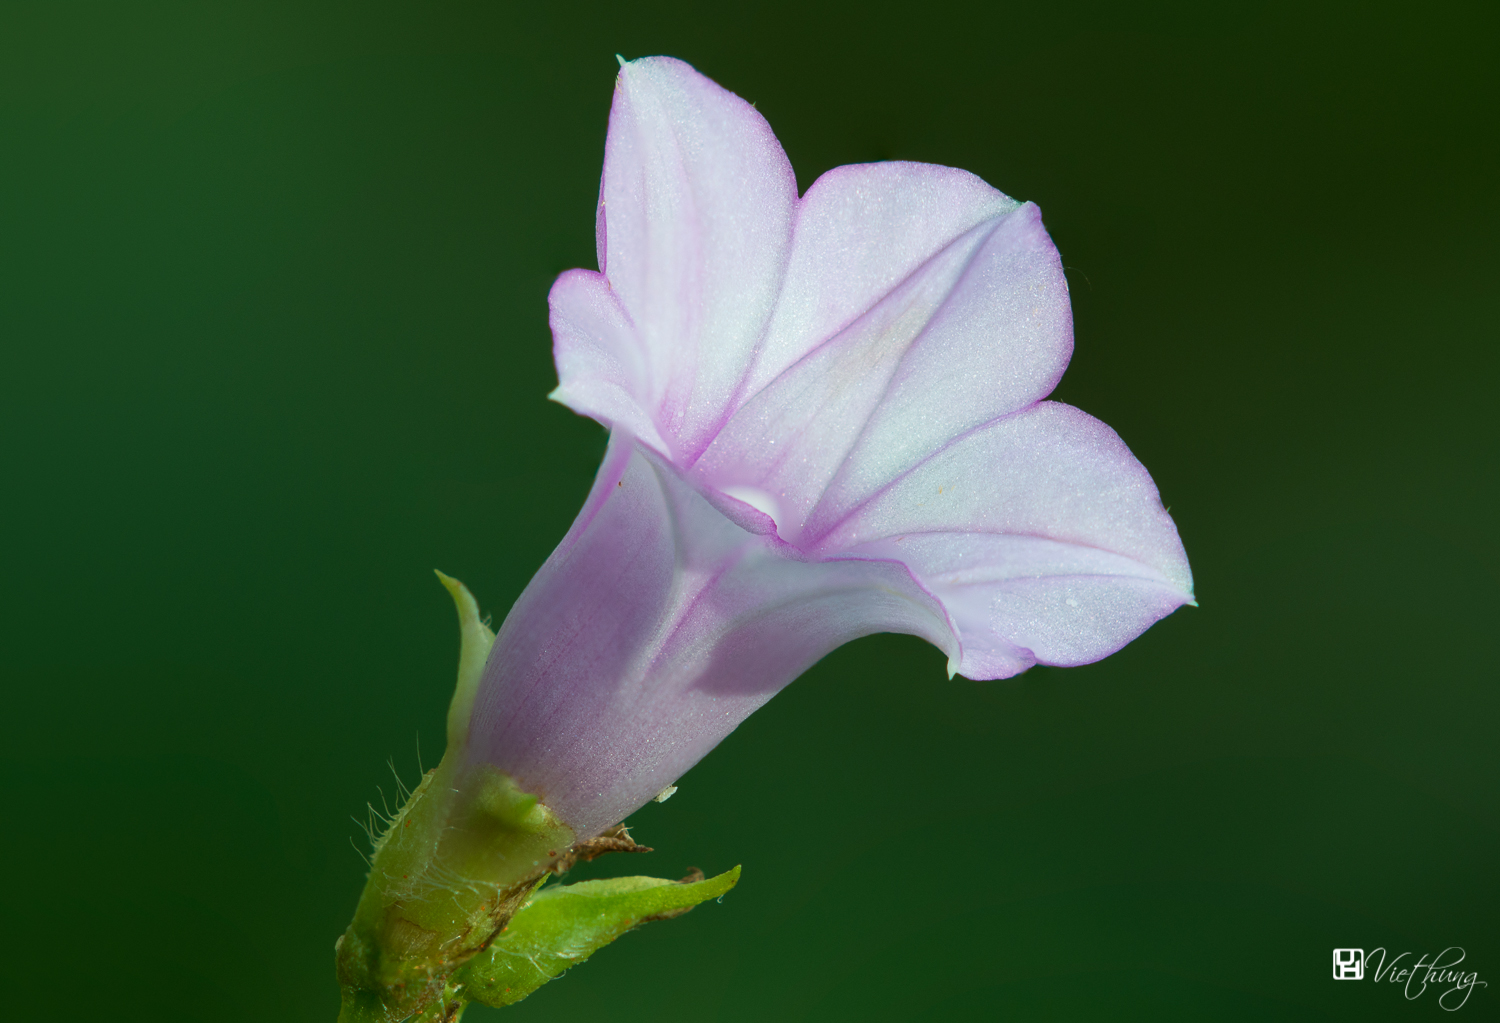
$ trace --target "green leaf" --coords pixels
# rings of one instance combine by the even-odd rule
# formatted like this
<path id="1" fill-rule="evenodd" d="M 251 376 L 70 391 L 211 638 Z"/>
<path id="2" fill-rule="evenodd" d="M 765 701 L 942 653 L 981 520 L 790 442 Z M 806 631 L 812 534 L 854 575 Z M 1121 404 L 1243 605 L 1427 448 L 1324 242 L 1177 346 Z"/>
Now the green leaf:
<path id="1" fill-rule="evenodd" d="M 456 972 L 451 989 L 457 997 L 497 1007 L 513 1004 L 633 928 L 647 922 L 681 915 L 700 903 L 727 893 L 739 881 L 739 865 L 721 875 L 697 882 L 679 882 L 647 877 L 629 877 L 584 882 L 542 889 L 513 917 L 500 937 Z"/>

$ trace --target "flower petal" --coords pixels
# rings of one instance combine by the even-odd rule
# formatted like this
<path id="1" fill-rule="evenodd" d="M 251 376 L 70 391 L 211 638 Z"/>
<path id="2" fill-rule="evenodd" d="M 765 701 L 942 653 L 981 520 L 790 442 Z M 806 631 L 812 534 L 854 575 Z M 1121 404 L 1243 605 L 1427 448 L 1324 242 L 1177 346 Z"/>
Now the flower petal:
<path id="1" fill-rule="evenodd" d="M 895 480 L 834 526 L 819 546 L 822 553 L 900 559 L 944 605 L 958 630 L 964 651 L 959 670 L 972 677 L 1005 677 L 1034 663 L 1075 664 L 1096 660 L 1121 647 L 1155 621 L 1192 598 L 1192 578 L 1180 539 L 1149 475 L 1114 432 L 1104 424 L 1069 406 L 1048 401 L 970 432 Z"/>
<path id="2" fill-rule="evenodd" d="M 816 539 L 844 510 L 963 431 L 1036 402 L 1055 386 L 1072 352 L 1071 314 L 1061 265 L 1034 204 L 1008 205 L 940 248 L 866 312 L 769 383 L 734 415 L 695 469 L 715 486 L 752 486 L 771 495 L 783 512 L 777 528 L 782 538 L 799 543 Z"/>
<path id="3" fill-rule="evenodd" d="M 819 344 L 836 335 L 956 239 L 982 223 L 1002 216 L 1021 205 L 967 171 L 930 164 L 895 161 L 837 167 L 818 178 L 799 202 L 785 282 L 756 361 L 744 384 L 742 400 L 754 395 Z"/>
<path id="4" fill-rule="evenodd" d="M 764 331 L 783 278 L 797 193 L 791 166 L 764 118 L 750 105 L 678 60 L 651 56 L 622 66 L 610 118 L 601 195 L 601 267 L 638 333 L 648 363 L 644 391 L 637 397 L 684 465 L 697 456 L 720 425 Z"/>
<path id="5" fill-rule="evenodd" d="M 880 403 L 806 523 L 808 537 L 820 537 L 851 508 L 964 432 L 1041 400 L 1056 386 L 1072 354 L 1072 320 L 1067 283 L 1058 255 L 1043 226 L 1039 209 L 1029 202 L 1002 220 L 973 259 L 970 267 L 895 374 Z"/>
<path id="6" fill-rule="evenodd" d="M 618 822 L 676 780 L 763 702 L 829 651 L 849 640 L 880 630 L 917 634 L 957 656 L 956 642 L 942 606 L 899 564 L 881 560 L 807 561 L 775 537 L 748 531 L 729 519 L 663 458 L 616 430 L 591 496 L 569 534 L 523 593 L 499 631 L 471 717 L 469 756 L 493 764 L 545 802 L 584 838 Z"/>
<path id="7" fill-rule="evenodd" d="M 884 398 L 892 378 L 954 290 L 997 225 L 994 221 L 981 223 L 932 256 L 896 288 L 832 338 L 818 346 L 753 397 L 732 417 L 693 469 L 713 486 L 728 491 L 750 487 L 765 493 L 778 508 L 777 527 L 780 537 L 795 543 L 808 516 Z"/>

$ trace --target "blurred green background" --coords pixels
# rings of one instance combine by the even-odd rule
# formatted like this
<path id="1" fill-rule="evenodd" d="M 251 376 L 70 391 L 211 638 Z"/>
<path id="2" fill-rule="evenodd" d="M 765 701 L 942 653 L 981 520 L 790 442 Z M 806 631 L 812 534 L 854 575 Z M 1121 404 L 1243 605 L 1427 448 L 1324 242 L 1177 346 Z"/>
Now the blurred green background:
<path id="1" fill-rule="evenodd" d="M 1442 1014 L 1434 990 L 1411 1002 L 1392 986 L 1331 980 L 1333 947 L 1429 952 L 1460 944 L 1484 981 L 1462 1012 L 1493 1019 L 1500 994 L 1500 703 L 1493 652 L 1497 603 L 1497 11 L 1492 3 L 1270 7 L 878 4 L 509 6 L 491 3 L 47 3 L 0 9 L 0 442 L 5 818 L 2 963 L 5 1019 L 333 1021 L 333 949 L 362 885 L 363 806 L 438 757 L 458 646 L 452 607 L 430 570 L 459 575 L 500 618 L 580 507 L 605 442 L 602 429 L 543 399 L 554 383 L 544 296 L 557 272 L 594 263 L 593 214 L 616 54 L 673 53 L 760 106 L 806 184 L 834 165 L 895 157 L 957 165 L 1042 208 L 1073 282 L 1078 352 L 1057 395 L 1115 426 L 1156 477 L 1192 557 L 1202 608 L 1182 610 L 1106 662 L 999 682 L 944 681 L 942 654 L 906 637 L 875 636 L 837 652 L 774 700 L 634 823 L 650 859 L 599 863 L 574 875 L 745 868 L 743 884 L 722 903 L 630 936 L 512 1010 L 511 1017 L 718 1020 L 1403 1020 Z"/>

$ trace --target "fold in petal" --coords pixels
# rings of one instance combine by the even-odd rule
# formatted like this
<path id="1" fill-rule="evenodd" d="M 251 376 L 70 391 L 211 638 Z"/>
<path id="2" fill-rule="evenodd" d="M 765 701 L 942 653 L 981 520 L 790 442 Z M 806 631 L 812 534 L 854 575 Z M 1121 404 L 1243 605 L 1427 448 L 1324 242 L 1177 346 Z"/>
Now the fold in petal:
<path id="1" fill-rule="evenodd" d="M 1181 541 L 1149 475 L 1110 427 L 1071 406 L 1046 402 L 973 430 L 886 486 L 843 519 L 821 540 L 820 551 L 901 560 L 945 606 L 957 627 L 964 652 L 959 669 L 971 677 L 1006 677 L 1037 662 L 1062 665 L 1086 663 L 1113 652 L 1176 607 L 1192 601 L 1192 579 Z"/>
<path id="2" fill-rule="evenodd" d="M 715 486 L 750 485 L 771 494 L 784 514 L 777 524 L 781 537 L 795 543 L 856 501 L 967 429 L 1035 402 L 1055 386 L 1071 354 L 1072 335 L 1066 281 L 1035 206 L 1010 204 L 1002 214 L 980 222 L 920 264 L 909 276 L 862 315 L 772 381 L 737 412 L 701 458 L 696 470 Z"/>
<path id="3" fill-rule="evenodd" d="M 774 693 L 838 645 L 875 631 L 919 634 L 955 657 L 959 653 L 943 608 L 901 564 L 880 560 L 806 561 L 773 536 L 748 531 L 720 511 L 668 462 L 617 430 L 588 502 L 566 538 L 522 594 L 498 633 L 471 717 L 469 756 L 507 772 L 585 837 L 614 824 L 673 782 Z"/>
<path id="4" fill-rule="evenodd" d="M 1041 400 L 1057 385 L 1072 355 L 1073 333 L 1068 288 L 1058 254 L 1043 226 L 1039 209 L 1029 202 L 997 224 L 954 289 L 903 362 L 864 426 L 859 439 L 807 520 L 806 531 L 817 538 L 851 508 L 964 432 Z"/>
<path id="5" fill-rule="evenodd" d="M 647 363 L 645 389 L 638 397 L 679 460 L 692 461 L 718 429 L 761 339 L 784 275 L 797 189 L 791 166 L 765 119 L 749 104 L 675 59 L 653 56 L 628 63 L 621 69 L 610 117 L 601 194 L 601 268 L 637 331 Z"/>
<path id="6" fill-rule="evenodd" d="M 741 391 L 741 402 L 750 398 L 814 348 L 842 331 L 942 250 L 974 228 L 1011 212 L 1020 204 L 966 171 L 928 164 L 895 161 L 837 167 L 818 178 L 799 202 L 786 278 L 760 350 Z"/>
<path id="7" fill-rule="evenodd" d="M 574 269 L 560 276 L 549 293 L 549 322 L 554 339 L 554 357 L 561 383 L 549 397 L 580 413 L 590 415 L 610 427 L 619 426 L 665 454 L 669 448 L 648 411 L 639 403 L 649 374 L 647 358 L 623 308 L 603 275 Z"/>
<path id="8" fill-rule="evenodd" d="M 848 550 L 866 542 L 917 532 L 979 532 L 1027 535 L 1104 549 L 1133 558 L 1189 591 L 1192 577 L 1176 530 L 1148 473 L 1113 430 L 1092 416 L 1063 403 L 1045 402 L 967 433 L 881 489 L 824 535 L 817 546 L 824 552 Z"/>
<path id="9" fill-rule="evenodd" d="M 776 527 L 783 538 L 795 543 L 807 517 L 862 432 L 902 362 L 963 275 L 994 225 L 984 224 L 958 238 L 864 314 L 777 377 L 732 416 L 694 468 L 700 477 L 720 489 L 752 487 L 769 495 L 779 510 Z"/>
<path id="10" fill-rule="evenodd" d="M 849 553 L 902 561 L 944 605 L 956 629 L 963 650 L 957 669 L 970 679 L 1011 677 L 1038 663 L 1067 666 L 1093 662 L 1117 650 L 1189 599 L 1180 587 L 1150 567 L 1125 556 L 1090 547 L 1020 535 L 972 533 L 925 533 L 872 542 Z"/>

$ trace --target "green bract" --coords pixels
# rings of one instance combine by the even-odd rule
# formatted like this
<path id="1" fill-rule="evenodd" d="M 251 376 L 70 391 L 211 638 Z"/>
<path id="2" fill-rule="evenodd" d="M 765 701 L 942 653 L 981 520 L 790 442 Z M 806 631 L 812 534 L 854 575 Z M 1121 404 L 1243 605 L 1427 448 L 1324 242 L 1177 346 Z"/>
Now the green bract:
<path id="1" fill-rule="evenodd" d="M 496 1007 L 514 1003 L 638 925 L 683 914 L 697 904 L 724 895 L 739 881 L 739 866 L 707 880 L 676 882 L 641 876 L 583 882 L 540 890 L 513 918 L 503 933 L 486 949 L 471 960 L 455 975 L 455 995 Z"/>

